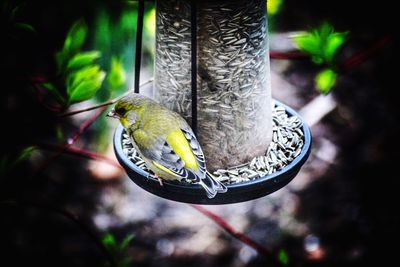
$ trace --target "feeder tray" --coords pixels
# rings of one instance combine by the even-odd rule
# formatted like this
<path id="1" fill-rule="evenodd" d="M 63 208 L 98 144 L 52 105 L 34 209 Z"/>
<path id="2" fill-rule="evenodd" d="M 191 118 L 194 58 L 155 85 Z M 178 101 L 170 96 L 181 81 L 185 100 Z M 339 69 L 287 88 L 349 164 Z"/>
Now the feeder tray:
<path id="1" fill-rule="evenodd" d="M 270 194 L 287 185 L 297 174 L 308 157 L 311 149 L 311 138 L 310 129 L 297 112 L 276 100 L 274 104 L 284 107 L 289 117 L 294 116 L 298 117 L 302 124 L 301 129 L 304 135 L 304 143 L 299 154 L 289 163 L 281 169 L 268 175 L 254 179 L 249 181 L 226 185 L 228 189 L 226 193 L 222 193 L 218 194 L 212 199 L 207 198 L 204 190 L 200 185 L 171 181 L 163 181 L 163 186 L 161 186 L 158 180 L 132 162 L 123 151 L 122 141 L 124 132 L 122 125 L 117 126 L 114 136 L 114 146 L 116 157 L 125 170 L 130 179 L 145 190 L 160 197 L 180 202 L 199 204 L 225 204 L 242 202 L 262 197 Z"/>

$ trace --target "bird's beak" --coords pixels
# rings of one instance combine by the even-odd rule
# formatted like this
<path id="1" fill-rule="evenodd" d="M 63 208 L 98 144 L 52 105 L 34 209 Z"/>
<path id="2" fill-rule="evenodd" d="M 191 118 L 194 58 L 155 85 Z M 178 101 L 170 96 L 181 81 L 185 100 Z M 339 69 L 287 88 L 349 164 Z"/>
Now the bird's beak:
<path id="1" fill-rule="evenodd" d="M 109 117 L 115 118 L 119 119 L 119 117 L 117 113 L 116 113 L 114 108 L 110 110 L 106 116 Z"/>

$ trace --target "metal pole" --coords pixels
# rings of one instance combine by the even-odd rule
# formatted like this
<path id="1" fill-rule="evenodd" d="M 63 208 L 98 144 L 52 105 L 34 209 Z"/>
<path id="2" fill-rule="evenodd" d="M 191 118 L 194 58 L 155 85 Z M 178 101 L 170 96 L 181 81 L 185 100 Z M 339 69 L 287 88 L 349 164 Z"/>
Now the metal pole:
<path id="1" fill-rule="evenodd" d="M 191 127 L 195 135 L 197 135 L 197 7 L 196 0 L 191 0 L 191 91 L 192 99 L 191 103 L 192 111 L 192 123 Z"/>
<path id="2" fill-rule="evenodd" d="M 142 50 L 142 37 L 143 27 L 144 7 L 144 0 L 139 0 L 138 8 L 137 27 L 136 39 L 135 56 L 135 66 L 134 87 L 134 92 L 139 94 L 140 80 L 141 58 Z"/>

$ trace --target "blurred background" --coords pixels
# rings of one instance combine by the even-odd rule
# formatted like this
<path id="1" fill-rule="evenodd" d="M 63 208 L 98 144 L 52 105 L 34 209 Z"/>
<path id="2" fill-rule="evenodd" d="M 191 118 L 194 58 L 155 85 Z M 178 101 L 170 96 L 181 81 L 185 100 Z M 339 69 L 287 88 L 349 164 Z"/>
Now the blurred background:
<path id="1" fill-rule="evenodd" d="M 284 188 L 266 197 L 242 203 L 203 207 L 234 229 L 260 245 L 263 249 L 243 243 L 203 213 L 201 208 L 160 198 L 141 189 L 128 178 L 115 159 L 112 144 L 112 135 L 118 122 L 105 118 L 107 107 L 64 117 L 60 114 L 93 106 L 119 96 L 133 86 L 137 9 L 137 1 L 12 1 L 0 0 L 1 58 L 0 62 L 2 131 L 0 162 L 0 230 L 3 236 L 0 249 L 1 261 L 9 266 L 38 265 L 45 266 L 236 266 L 363 266 L 367 263 L 389 263 L 397 259 L 400 219 L 397 204 L 397 192 L 400 185 L 396 169 L 400 148 L 399 116 L 396 80 L 397 37 L 395 33 L 394 7 L 385 2 L 368 4 L 364 1 L 268 0 L 272 87 L 273 97 L 299 111 L 311 127 L 313 145 L 310 157 L 296 178 Z M 153 1 L 146 1 L 145 10 L 141 83 L 153 77 L 155 7 Z"/>

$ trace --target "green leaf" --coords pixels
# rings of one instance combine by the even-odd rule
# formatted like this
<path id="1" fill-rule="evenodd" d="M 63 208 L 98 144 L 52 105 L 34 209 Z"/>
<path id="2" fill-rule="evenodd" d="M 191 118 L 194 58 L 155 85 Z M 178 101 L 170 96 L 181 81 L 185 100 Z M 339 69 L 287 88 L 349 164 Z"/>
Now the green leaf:
<path id="1" fill-rule="evenodd" d="M 31 24 L 23 23 L 15 23 L 14 25 L 15 27 L 23 30 L 28 32 L 35 33 L 36 33 L 36 31 L 33 26 L 29 25 Z"/>
<path id="2" fill-rule="evenodd" d="M 79 70 L 69 75 L 67 79 L 67 85 L 68 103 L 71 104 L 87 100 L 93 97 L 94 95 L 101 86 L 106 74 L 104 71 L 101 71 L 99 65 L 92 65 Z"/>
<path id="3" fill-rule="evenodd" d="M 56 53 L 56 61 L 58 68 L 59 73 L 62 73 L 64 71 L 68 61 L 73 56 L 81 49 L 86 39 L 88 28 L 86 24 L 83 20 L 77 20 L 71 27 L 68 33 L 64 42 L 64 45 L 62 50 Z"/>
<path id="4" fill-rule="evenodd" d="M 332 25 L 326 22 L 325 22 L 321 24 L 321 26 L 313 31 L 314 33 L 314 35 L 319 36 L 320 40 L 324 42 L 329 36 L 331 34 L 334 32 L 334 29 Z"/>
<path id="5" fill-rule="evenodd" d="M 129 234 L 131 235 L 127 235 L 121 243 L 119 248 L 121 253 L 124 253 L 127 248 L 132 240 L 133 240 L 134 236 L 133 234 Z"/>
<path id="6" fill-rule="evenodd" d="M 155 36 L 156 24 L 156 11 L 155 7 L 154 7 L 149 10 L 149 11 L 145 13 L 144 20 L 145 33 L 149 33 L 149 35 L 154 37 Z"/>
<path id="7" fill-rule="evenodd" d="M 64 65 L 66 64 L 64 63 L 68 61 L 68 53 L 62 50 L 63 51 L 56 52 L 55 56 L 55 60 L 57 65 L 57 69 L 58 73 L 60 73 L 64 71 Z"/>
<path id="8" fill-rule="evenodd" d="M 344 43 L 348 34 L 348 32 L 344 32 L 342 33 L 334 33 L 327 37 L 325 50 L 324 51 L 324 56 L 325 58 L 328 62 L 332 62 L 334 57 L 336 53 L 339 49 Z"/>
<path id="9" fill-rule="evenodd" d="M 29 158 L 32 154 L 37 148 L 38 147 L 33 146 L 29 146 L 25 148 L 20 152 L 20 153 L 15 161 L 15 165 L 20 163 L 20 162 L 24 161 Z"/>
<path id="10" fill-rule="evenodd" d="M 124 256 L 126 250 L 130 242 L 133 238 L 135 236 L 131 235 L 127 235 L 121 243 L 119 246 L 115 238 L 112 234 L 108 233 L 103 236 L 102 241 L 104 245 L 108 250 L 116 261 L 118 267 L 127 267 L 131 265 L 132 261 L 132 257 L 130 256 Z"/>
<path id="11" fill-rule="evenodd" d="M 76 86 L 70 96 L 69 100 L 69 104 L 71 104 L 84 101 L 89 99 L 92 98 L 97 91 L 101 86 L 101 83 L 105 76 L 105 72 L 100 72 L 98 77 L 97 80 L 89 80 L 81 82 L 78 86 Z"/>
<path id="12" fill-rule="evenodd" d="M 56 139 L 59 144 L 61 144 L 65 142 L 65 136 L 62 128 L 59 124 L 55 129 L 56 133 Z"/>
<path id="13" fill-rule="evenodd" d="M 25 4 L 21 3 L 17 5 L 12 9 L 10 16 L 10 19 L 14 20 L 15 19 L 16 19 L 18 13 L 22 8 Z"/>
<path id="14" fill-rule="evenodd" d="M 41 84 L 43 88 L 50 92 L 55 98 L 59 104 L 64 105 L 66 101 L 65 99 L 60 93 L 58 89 L 54 84 L 50 82 L 46 82 L 46 83 Z"/>
<path id="15" fill-rule="evenodd" d="M 89 52 L 84 52 L 78 53 L 71 58 L 68 62 L 67 66 L 67 70 L 82 68 L 90 64 L 91 64 L 97 59 L 101 57 L 101 53 L 98 51 L 87 51 Z"/>
<path id="16" fill-rule="evenodd" d="M 117 244 L 116 243 L 115 237 L 112 234 L 108 233 L 103 236 L 102 243 L 108 248 L 115 248 Z"/>
<path id="17" fill-rule="evenodd" d="M 288 255 L 285 250 L 281 249 L 280 249 L 278 253 L 278 259 L 280 263 L 281 261 L 282 265 L 287 266 L 289 263 L 289 259 Z"/>
<path id="18" fill-rule="evenodd" d="M 314 55 L 314 56 L 311 57 L 312 60 L 315 64 L 320 65 L 320 64 L 324 63 L 324 58 L 319 56 Z"/>
<path id="19" fill-rule="evenodd" d="M 8 156 L 3 156 L 0 161 L 0 175 L 4 175 L 5 174 L 14 168 L 19 164 L 28 159 L 37 149 L 37 147 L 33 146 L 28 146 L 20 151 L 18 155 L 15 157 L 11 158 Z"/>
<path id="20" fill-rule="evenodd" d="M 75 71 L 70 73 L 67 77 L 67 93 L 69 97 L 75 89 L 81 82 L 89 80 L 94 80 L 98 75 L 100 71 L 100 66 L 96 64 L 93 64 L 77 70 Z"/>
<path id="21" fill-rule="evenodd" d="M 278 14 L 278 12 L 279 12 L 283 2 L 283 0 L 268 0 L 267 3 L 267 12 L 269 16 L 272 16 Z"/>
<path id="22" fill-rule="evenodd" d="M 302 32 L 304 33 L 300 33 L 294 37 L 293 41 L 299 48 L 302 51 L 312 55 L 319 54 L 320 50 L 320 41 L 317 34 L 316 36 L 314 32 Z"/>
<path id="23" fill-rule="evenodd" d="M 88 28 L 86 24 L 83 20 L 78 20 L 73 24 L 68 33 L 65 41 L 63 50 L 72 53 L 76 52 L 81 49 L 86 39 Z"/>
<path id="24" fill-rule="evenodd" d="M 126 256 L 128 257 L 125 257 L 121 260 L 118 262 L 117 266 L 120 267 L 126 267 L 131 266 L 131 264 L 133 260 L 131 256 Z"/>
<path id="25" fill-rule="evenodd" d="M 100 9 L 97 16 L 94 29 L 94 47 L 95 47 L 103 52 L 103 54 L 107 55 L 111 53 L 111 47 L 112 43 L 111 41 L 113 38 L 115 33 L 116 32 L 111 29 L 111 23 L 110 18 L 106 10 L 102 9 Z M 115 52 L 117 51 L 112 51 Z"/>
<path id="26" fill-rule="evenodd" d="M 125 85 L 126 80 L 126 76 L 125 71 L 123 67 L 123 65 L 121 61 L 114 57 L 113 56 L 111 63 L 111 68 L 107 77 L 107 82 L 111 90 L 113 91 Z"/>
<path id="27" fill-rule="evenodd" d="M 331 24 L 325 22 L 319 27 L 308 32 L 304 32 L 294 36 L 293 40 L 300 50 L 310 55 L 314 63 L 319 64 L 326 63 L 331 64 L 333 60 L 339 49 L 344 43 L 349 32 L 335 32 Z"/>
<path id="28" fill-rule="evenodd" d="M 335 84 L 337 75 L 336 72 L 331 69 L 324 69 L 317 74 L 315 78 L 315 85 L 318 91 L 323 94 L 328 94 L 334 85 Z"/>

